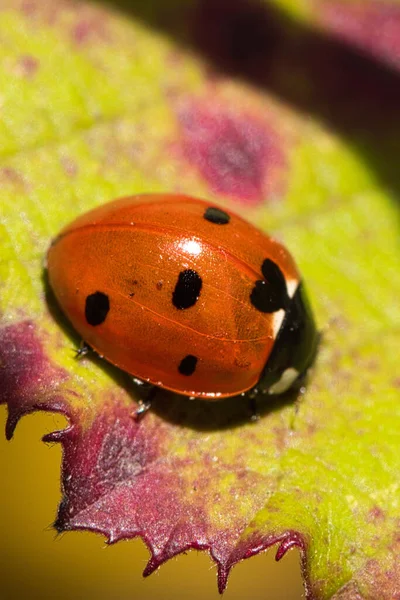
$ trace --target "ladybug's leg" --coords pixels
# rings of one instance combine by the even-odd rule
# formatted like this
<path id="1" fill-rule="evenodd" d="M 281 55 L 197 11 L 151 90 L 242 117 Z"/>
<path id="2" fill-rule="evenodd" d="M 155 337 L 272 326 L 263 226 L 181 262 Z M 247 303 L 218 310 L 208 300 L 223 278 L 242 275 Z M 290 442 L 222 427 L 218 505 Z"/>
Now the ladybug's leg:
<path id="1" fill-rule="evenodd" d="M 79 360 L 81 358 L 85 356 L 89 353 L 90 353 L 91 349 L 84 340 L 81 340 L 80 346 L 79 347 L 75 352 L 75 359 Z"/>
<path id="2" fill-rule="evenodd" d="M 146 413 L 147 413 L 151 406 L 151 402 L 147 401 L 139 400 L 138 404 L 138 408 L 134 411 L 133 416 L 133 418 L 137 421 L 141 419 L 144 415 Z"/>
<path id="3" fill-rule="evenodd" d="M 134 382 L 140 389 L 140 395 L 141 397 L 138 402 L 138 408 L 134 412 L 132 416 L 137 421 L 141 419 L 144 415 L 150 409 L 152 401 L 158 389 L 153 385 L 134 378 Z"/>
<path id="4" fill-rule="evenodd" d="M 260 419 L 260 415 L 257 409 L 257 402 L 258 390 L 256 389 L 252 389 L 248 394 L 248 404 L 251 417 L 250 417 L 252 422 L 256 422 Z"/>

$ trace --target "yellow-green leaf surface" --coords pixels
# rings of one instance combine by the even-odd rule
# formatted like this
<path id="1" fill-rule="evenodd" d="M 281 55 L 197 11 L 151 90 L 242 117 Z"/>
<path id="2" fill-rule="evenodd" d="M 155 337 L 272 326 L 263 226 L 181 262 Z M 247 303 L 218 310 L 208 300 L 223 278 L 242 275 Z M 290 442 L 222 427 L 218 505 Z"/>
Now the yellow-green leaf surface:
<path id="1" fill-rule="evenodd" d="M 68 415 L 70 426 L 45 438 L 63 443 L 63 497 L 56 522 L 57 530 L 87 529 L 103 533 L 110 542 L 141 535 L 152 553 L 145 574 L 187 548 L 207 549 L 218 564 L 221 591 L 233 564 L 276 543 L 278 559 L 293 546 L 299 547 L 308 599 L 392 599 L 400 591 L 399 480 L 400 378 L 398 374 L 400 296 L 399 197 L 400 84 L 396 71 L 400 52 L 400 7 L 392 2 L 277 1 L 270 4 L 235 0 L 159 1 L 102 4 L 56 0 L 5 0 L 0 9 L 0 401 L 8 404 L 7 437 L 11 437 L 19 417 L 35 410 L 52 410 Z M 73 346 L 80 342 L 56 307 L 43 274 L 45 251 L 60 228 L 80 213 L 121 195 L 156 191 L 183 192 L 226 205 L 284 241 L 294 255 L 305 278 L 323 341 L 305 393 L 261 405 L 261 419 L 249 422 L 247 407 L 234 399 L 210 404 L 160 393 L 150 413 L 139 423 L 130 418 L 136 405 L 128 377 L 97 359 L 74 360 Z M 374 32 L 376 22 L 385 23 L 385 43 Z"/>

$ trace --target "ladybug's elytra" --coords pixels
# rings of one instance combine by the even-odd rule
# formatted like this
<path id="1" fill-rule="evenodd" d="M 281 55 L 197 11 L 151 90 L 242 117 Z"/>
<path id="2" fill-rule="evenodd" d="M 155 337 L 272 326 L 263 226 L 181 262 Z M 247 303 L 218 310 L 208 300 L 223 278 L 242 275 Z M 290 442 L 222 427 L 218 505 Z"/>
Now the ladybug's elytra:
<path id="1" fill-rule="evenodd" d="M 61 231 L 49 249 L 47 260 L 49 282 L 63 311 L 87 345 L 110 362 L 142 381 L 188 396 L 211 400 L 238 395 L 244 392 L 276 394 L 288 390 L 306 373 L 316 354 L 318 335 L 313 317 L 297 267 L 286 248 L 235 214 L 198 199 L 174 194 L 152 194 L 122 198 L 99 207 L 81 216 Z"/>

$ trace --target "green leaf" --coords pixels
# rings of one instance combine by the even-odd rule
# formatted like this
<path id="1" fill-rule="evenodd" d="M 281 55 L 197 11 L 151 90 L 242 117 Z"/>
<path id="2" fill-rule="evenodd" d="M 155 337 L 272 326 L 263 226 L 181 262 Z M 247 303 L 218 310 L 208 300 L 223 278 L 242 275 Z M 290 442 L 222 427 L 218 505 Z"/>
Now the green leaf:
<path id="1" fill-rule="evenodd" d="M 283 1 L 268 5 L 230 0 L 157 3 L 138 3 L 132 8 L 60 1 L 3 3 L 0 12 L 0 187 L 0 401 L 8 403 L 7 437 L 11 437 L 19 417 L 34 410 L 56 410 L 69 416 L 70 426 L 45 438 L 63 443 L 63 498 L 56 523 L 57 530 L 84 529 L 102 532 L 110 542 L 141 535 L 153 553 L 144 574 L 148 574 L 170 557 L 191 547 L 208 549 L 218 564 L 221 591 L 232 565 L 278 542 L 278 559 L 293 546 L 300 546 L 307 598 L 394 598 L 399 585 L 399 456 L 397 441 L 400 420 L 398 362 L 400 305 L 399 246 L 399 77 L 383 63 L 396 65 L 400 25 L 399 6 L 368 3 L 362 17 L 362 35 L 336 16 L 350 13 L 353 25 L 359 9 L 350 2 L 318 2 L 314 25 L 303 4 Z M 75 361 L 73 349 L 80 341 L 58 311 L 42 271 L 47 248 L 59 229 L 80 213 L 118 196 L 151 191 L 177 191 L 211 199 L 236 211 L 284 240 L 301 267 L 323 337 L 320 352 L 305 393 L 299 399 L 291 396 L 263 405 L 258 423 L 249 422 L 247 408 L 236 399 L 216 403 L 192 402 L 160 392 L 151 412 L 138 424 L 130 416 L 135 408 L 128 377 L 98 359 Z M 365 46 L 374 22 L 368 13 L 391 25 L 391 44 Z M 317 22 L 335 28 L 338 36 L 384 60 L 381 65 L 314 27 Z"/>

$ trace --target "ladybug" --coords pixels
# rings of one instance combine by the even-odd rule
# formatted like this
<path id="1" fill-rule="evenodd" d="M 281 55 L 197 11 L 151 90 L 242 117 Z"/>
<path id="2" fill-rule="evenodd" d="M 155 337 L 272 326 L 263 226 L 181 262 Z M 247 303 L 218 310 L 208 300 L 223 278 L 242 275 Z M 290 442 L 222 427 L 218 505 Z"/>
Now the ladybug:
<path id="1" fill-rule="evenodd" d="M 201 200 L 177 194 L 148 194 L 117 199 L 82 215 L 61 231 L 49 248 L 47 259 L 48 279 L 59 305 L 87 345 L 113 364 L 131 374 L 138 383 L 148 383 L 186 396 L 212 400 L 243 394 L 253 398 L 259 393 L 280 394 L 302 381 L 316 354 L 319 336 L 300 275 L 292 257 L 283 245 L 233 213 Z M 148 407 L 143 402 L 139 413 Z"/>

